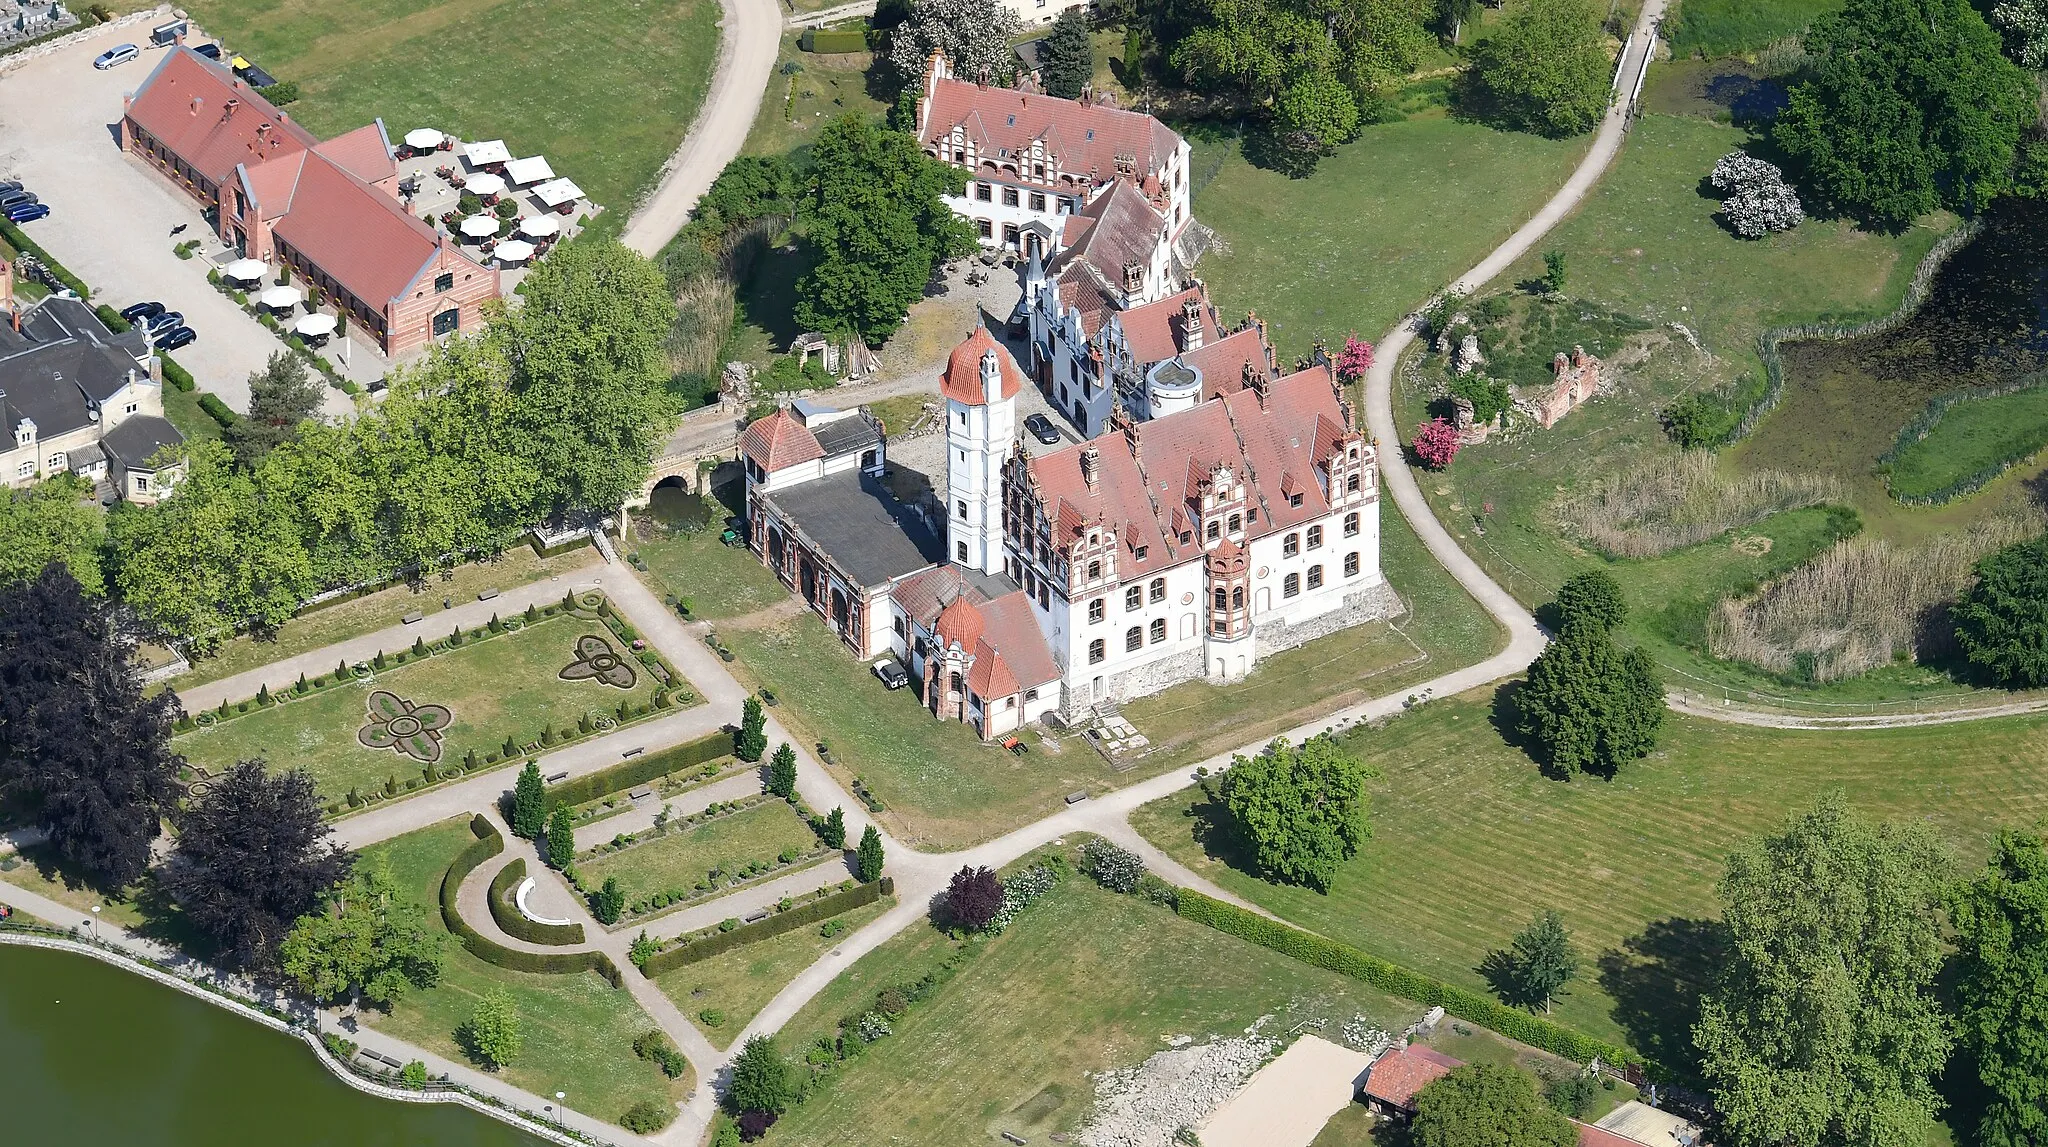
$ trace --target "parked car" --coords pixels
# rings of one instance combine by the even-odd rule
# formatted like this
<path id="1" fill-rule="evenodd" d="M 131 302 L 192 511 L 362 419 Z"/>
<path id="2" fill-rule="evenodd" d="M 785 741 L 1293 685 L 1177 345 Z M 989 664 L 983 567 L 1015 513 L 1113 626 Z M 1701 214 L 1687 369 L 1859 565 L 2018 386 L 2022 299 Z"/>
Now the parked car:
<path id="1" fill-rule="evenodd" d="M 175 350 L 196 341 L 196 333 L 192 328 L 185 326 L 177 326 L 157 336 L 154 343 L 155 348 L 162 351 Z"/>
<path id="2" fill-rule="evenodd" d="M 1041 444 L 1049 445 L 1058 444 L 1062 440 L 1059 432 L 1049 419 L 1043 413 L 1033 413 L 1026 418 L 1025 423 L 1026 427 Z"/>
<path id="3" fill-rule="evenodd" d="M 0 194 L 0 210 L 4 210 L 19 206 L 38 203 L 40 199 L 35 193 L 19 190 Z"/>
<path id="4" fill-rule="evenodd" d="M 16 193 L 24 190 L 23 184 L 18 181 L 6 180 L 0 180 L 0 195 L 7 195 Z"/>
<path id="5" fill-rule="evenodd" d="M 199 55 L 218 62 L 222 56 L 222 49 L 218 43 L 211 43 L 192 49 Z"/>
<path id="6" fill-rule="evenodd" d="M 183 324 L 183 316 L 181 312 L 166 310 L 160 310 L 155 314 L 144 320 L 144 325 L 153 334 L 161 334 Z"/>
<path id="7" fill-rule="evenodd" d="M 93 66 L 99 70 L 106 70 L 139 59 L 140 49 L 132 43 L 124 43 L 106 51 L 94 59 Z"/>
<path id="8" fill-rule="evenodd" d="M 51 209 L 46 205 L 38 203 L 28 203 L 5 209 L 5 217 L 10 223 L 21 224 L 45 218 L 51 213 Z"/>
<path id="9" fill-rule="evenodd" d="M 134 304 L 120 311 L 120 317 L 131 324 L 151 319 L 165 312 L 166 308 L 161 302 L 147 301 Z"/>
<path id="10" fill-rule="evenodd" d="M 884 657 L 874 662 L 871 668 L 873 673 L 884 685 L 889 690 L 896 690 L 906 687 L 909 683 L 909 676 L 892 657 Z"/>

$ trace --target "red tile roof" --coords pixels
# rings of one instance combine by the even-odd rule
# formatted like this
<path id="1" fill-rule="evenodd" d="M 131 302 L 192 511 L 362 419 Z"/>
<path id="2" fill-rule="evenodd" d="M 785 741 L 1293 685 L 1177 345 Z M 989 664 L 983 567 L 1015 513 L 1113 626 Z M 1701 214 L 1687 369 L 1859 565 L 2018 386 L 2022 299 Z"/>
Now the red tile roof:
<path id="1" fill-rule="evenodd" d="M 130 100 L 126 117 L 215 185 L 226 185 L 237 164 L 252 164 L 315 147 L 317 138 L 284 115 L 225 68 L 180 46 L 171 48 Z"/>
<path id="2" fill-rule="evenodd" d="M 289 212 L 298 178 L 307 152 L 299 152 L 241 168 L 249 194 L 258 206 L 260 217 L 266 221 L 281 218 Z"/>
<path id="3" fill-rule="evenodd" d="M 941 380 L 942 393 L 946 398 L 969 405 L 984 405 L 986 401 L 985 389 L 980 379 L 980 366 L 984 354 L 993 351 L 997 357 L 1001 379 L 1000 398 L 1007 399 L 1014 397 L 1022 385 L 1023 373 L 1011 354 L 983 326 L 977 326 L 974 331 L 953 350 Z"/>
<path id="4" fill-rule="evenodd" d="M 969 676 L 969 686 L 984 699 L 1008 697 L 1026 688 L 1042 686 L 1057 679 L 1060 674 L 1033 611 L 1031 600 L 1019 589 L 978 606 L 985 626 L 977 651 L 977 658 Z M 986 663 L 980 653 L 983 648 L 989 652 Z"/>
<path id="5" fill-rule="evenodd" d="M 1199 288 L 1189 288 L 1159 300 L 1119 312 L 1115 316 L 1124 333 L 1126 345 L 1139 362 L 1147 365 L 1173 357 L 1180 352 L 1183 340 L 1183 303 L 1189 297 L 1200 297 Z M 1214 314 L 1204 314 L 1205 334 L 1213 332 Z"/>
<path id="6" fill-rule="evenodd" d="M 1644 1147 L 1637 1141 L 1608 1130 L 1591 1125 L 1574 1121 L 1579 1147 Z"/>
<path id="7" fill-rule="evenodd" d="M 397 177 L 397 170 L 381 119 L 315 146 L 316 151 L 332 160 L 359 179 L 372 184 Z"/>
<path id="8" fill-rule="evenodd" d="M 1462 1066 L 1462 1062 L 1423 1046 L 1413 1045 L 1386 1052 L 1369 1068 L 1365 1090 L 1366 1096 L 1405 1110 L 1412 1110 L 1414 1096 L 1429 1083 L 1448 1074 L 1455 1067 Z"/>
<path id="9" fill-rule="evenodd" d="M 956 644 L 971 652 L 980 641 L 984 630 L 984 622 L 981 614 L 966 595 L 957 597 L 940 612 L 934 627 L 934 634 L 946 647 Z"/>
<path id="10" fill-rule="evenodd" d="M 757 420 L 747 427 L 741 445 L 745 456 L 770 473 L 786 467 L 823 458 L 825 454 L 815 435 L 784 407 L 772 414 Z"/>
<path id="11" fill-rule="evenodd" d="M 1135 173 L 1141 177 L 1160 171 L 1180 147 L 1180 137 L 1155 118 L 1147 114 L 1015 90 L 983 87 L 959 79 L 938 79 L 926 110 L 922 144 L 929 148 L 959 124 L 975 143 L 978 157 L 989 164 L 1015 163 L 1020 152 L 1028 154 L 1032 143 L 1042 139 L 1061 172 L 1105 182 L 1116 177 L 1116 159 L 1119 154 L 1135 157 Z"/>
<path id="12" fill-rule="evenodd" d="M 1115 528 L 1123 548 L 1118 557 L 1118 573 L 1127 580 L 1174 564 L 1174 549 L 1149 496 L 1147 476 L 1124 439 L 1111 435 L 1094 440 L 1098 454 L 1098 478 L 1091 489 L 1081 474 L 1081 457 L 1087 446 L 1073 445 L 1028 460 L 1028 476 L 1046 515 L 1052 520 L 1052 543 L 1064 548 L 1094 520 Z M 1150 429 L 1170 419 L 1145 424 L 1147 461 L 1164 456 L 1150 454 Z M 1136 556 L 1141 546 L 1146 556 Z"/>
<path id="13" fill-rule="evenodd" d="M 379 307 L 404 294 L 441 250 L 438 232 L 406 213 L 394 199 L 344 170 L 339 164 L 316 151 L 305 159 L 294 190 L 289 213 L 275 226 L 274 233 L 362 300 Z M 455 249 L 451 255 L 468 260 Z"/>
<path id="14" fill-rule="evenodd" d="M 1248 363 L 1260 375 L 1270 375 L 1268 352 L 1261 332 L 1254 326 L 1219 337 L 1212 328 L 1202 347 L 1181 356 L 1183 363 L 1201 372 L 1205 398 L 1229 395 L 1244 388 L 1245 367 Z"/>

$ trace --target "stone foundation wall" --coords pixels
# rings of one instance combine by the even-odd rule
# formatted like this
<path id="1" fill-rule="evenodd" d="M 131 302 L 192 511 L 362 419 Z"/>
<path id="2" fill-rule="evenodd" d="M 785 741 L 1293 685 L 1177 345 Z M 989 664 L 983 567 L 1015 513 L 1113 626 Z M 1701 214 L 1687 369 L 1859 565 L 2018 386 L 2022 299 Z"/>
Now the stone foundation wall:
<path id="1" fill-rule="evenodd" d="M 1389 583 L 1382 581 L 1377 585 L 1346 595 L 1342 608 L 1298 624 L 1290 625 L 1280 622 L 1260 622 L 1255 630 L 1256 654 L 1259 661 L 1279 652 L 1366 622 L 1397 616 L 1407 609 Z"/>

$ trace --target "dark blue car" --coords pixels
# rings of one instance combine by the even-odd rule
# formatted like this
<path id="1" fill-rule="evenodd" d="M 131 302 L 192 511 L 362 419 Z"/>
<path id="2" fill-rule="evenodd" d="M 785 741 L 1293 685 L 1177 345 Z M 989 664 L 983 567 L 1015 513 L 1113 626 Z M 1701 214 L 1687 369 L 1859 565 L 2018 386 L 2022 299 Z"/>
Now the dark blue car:
<path id="1" fill-rule="evenodd" d="M 185 326 L 177 326 L 158 336 L 154 343 L 156 349 L 165 351 L 178 349 L 191 343 L 196 340 L 196 333 L 192 328 Z"/>
<path id="2" fill-rule="evenodd" d="M 5 217 L 12 223 L 20 224 L 42 219 L 52 212 L 48 206 L 40 203 L 28 203 L 6 209 Z"/>
<path id="3" fill-rule="evenodd" d="M 160 302 L 149 301 L 131 305 L 119 312 L 120 316 L 131 324 L 152 318 L 163 313 L 167 308 Z"/>

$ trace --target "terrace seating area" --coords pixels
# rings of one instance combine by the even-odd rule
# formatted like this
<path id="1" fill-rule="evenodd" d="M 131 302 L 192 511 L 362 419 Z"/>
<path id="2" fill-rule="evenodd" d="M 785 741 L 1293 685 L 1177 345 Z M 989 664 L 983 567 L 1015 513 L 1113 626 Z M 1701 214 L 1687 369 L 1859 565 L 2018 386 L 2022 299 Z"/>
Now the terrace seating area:
<path id="1" fill-rule="evenodd" d="M 503 140 L 465 142 L 434 128 L 419 128 L 409 131 L 395 151 L 401 194 L 414 214 L 431 222 L 440 232 L 494 263 L 506 275 L 508 289 L 516 285 L 524 270 L 577 230 L 597 209 L 571 180 L 557 177 L 544 156 L 515 158 Z"/>

